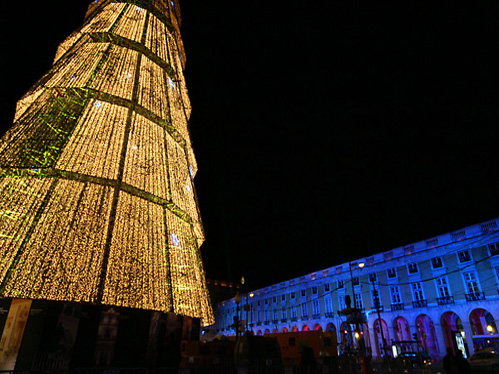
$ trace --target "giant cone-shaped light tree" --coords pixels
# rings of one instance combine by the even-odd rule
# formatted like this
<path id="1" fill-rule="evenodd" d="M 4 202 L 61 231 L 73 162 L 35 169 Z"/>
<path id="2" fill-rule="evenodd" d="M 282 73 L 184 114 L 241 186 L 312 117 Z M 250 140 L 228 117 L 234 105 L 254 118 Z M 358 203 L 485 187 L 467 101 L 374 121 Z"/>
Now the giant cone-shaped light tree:
<path id="1" fill-rule="evenodd" d="M 146 0 L 126 1 L 92 0 L 84 25 L 60 44 L 52 69 L 18 102 L 14 124 L 3 137 L 0 146 L 0 296 L 5 297 L 85 302 L 154 310 L 201 318 L 203 325 L 211 324 L 213 320 L 199 248 L 204 239 L 193 183 L 196 167 L 187 125 L 190 109 L 183 73 L 184 53 L 179 31 L 180 15 L 177 0 Z"/>

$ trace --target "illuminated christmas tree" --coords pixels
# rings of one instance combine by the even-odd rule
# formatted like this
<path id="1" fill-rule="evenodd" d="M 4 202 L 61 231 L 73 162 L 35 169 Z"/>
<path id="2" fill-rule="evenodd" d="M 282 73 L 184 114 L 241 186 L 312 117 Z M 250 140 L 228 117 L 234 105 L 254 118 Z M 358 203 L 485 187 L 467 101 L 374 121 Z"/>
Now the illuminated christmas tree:
<path id="1" fill-rule="evenodd" d="M 199 248 L 204 239 L 193 182 L 197 169 L 188 131 L 190 108 L 183 72 L 185 57 L 179 30 L 180 14 L 177 1 L 156 0 L 114 1 L 92 0 L 83 26 L 71 35 L 59 46 L 53 66 L 17 104 L 14 124 L 2 139 L 0 146 L 0 259 L 0 297 L 84 302 L 170 312 L 201 319 L 203 325 L 210 325 L 213 320 Z"/>

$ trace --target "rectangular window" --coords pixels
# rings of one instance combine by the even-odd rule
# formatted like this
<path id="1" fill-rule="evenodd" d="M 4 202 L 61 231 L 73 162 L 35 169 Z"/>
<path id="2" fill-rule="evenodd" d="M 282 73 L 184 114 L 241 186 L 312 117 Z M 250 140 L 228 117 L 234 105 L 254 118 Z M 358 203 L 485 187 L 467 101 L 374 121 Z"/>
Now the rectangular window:
<path id="1" fill-rule="evenodd" d="M 282 294 L 281 297 L 281 301 L 285 301 L 285 294 Z"/>
<path id="2" fill-rule="evenodd" d="M 282 319 L 287 319 L 287 309 L 288 308 L 284 307 L 282 309 Z"/>
<path id="3" fill-rule="evenodd" d="M 318 293 L 318 288 L 316 287 L 312 287 L 312 294 L 314 294 L 314 295 Z"/>
<path id="4" fill-rule="evenodd" d="M 339 304 L 340 310 L 342 310 L 346 308 L 345 297 L 344 293 L 343 295 L 339 295 Z"/>
<path id="5" fill-rule="evenodd" d="M 370 274 L 369 275 L 369 281 L 370 283 L 377 282 L 377 275 L 376 273 L 372 273 Z"/>
<path id="6" fill-rule="evenodd" d="M 291 309 L 291 318 L 296 319 L 297 317 L 297 310 L 296 306 L 292 306 Z"/>
<path id="7" fill-rule="evenodd" d="M 432 266 L 433 269 L 437 269 L 443 267 L 443 265 L 441 257 L 433 257 L 435 258 L 431 258 L 431 262 Z"/>
<path id="8" fill-rule="evenodd" d="M 450 295 L 450 293 L 446 277 L 436 278 L 437 289 L 439 297 L 444 298 L 448 298 Z"/>
<path id="9" fill-rule="evenodd" d="M 424 300 L 424 298 L 422 284 L 419 282 L 412 284 L 412 289 L 413 297 L 414 301 L 420 301 Z"/>
<path id="10" fill-rule="evenodd" d="M 344 288 L 344 281 L 342 280 L 340 281 L 338 281 L 338 286 L 337 288 L 339 289 Z"/>
<path id="11" fill-rule="evenodd" d="M 491 256 L 499 255 L 499 243 L 488 244 L 489 251 Z"/>
<path id="12" fill-rule="evenodd" d="M 319 302 L 318 300 L 314 300 L 313 303 L 313 315 L 316 316 L 320 314 L 319 306 Z"/>
<path id="13" fill-rule="evenodd" d="M 257 322 L 260 323 L 261 323 L 262 315 L 261 311 L 259 309 L 257 312 Z"/>
<path id="14" fill-rule="evenodd" d="M 329 284 L 324 284 L 324 292 L 330 292 L 330 284 L 328 283 Z"/>
<path id="15" fill-rule="evenodd" d="M 265 310 L 264 313 L 264 323 L 268 324 L 269 322 L 269 310 Z"/>
<path id="16" fill-rule="evenodd" d="M 273 309 L 273 318 L 274 322 L 276 320 L 278 320 L 278 311 L 277 309 Z"/>
<path id="17" fill-rule="evenodd" d="M 359 292 L 354 294 L 355 300 L 355 307 L 358 309 L 363 309 L 362 294 Z"/>
<path id="18" fill-rule="evenodd" d="M 290 299 L 295 299 L 295 292 L 291 292 L 293 293 L 290 293 Z"/>
<path id="19" fill-rule="evenodd" d="M 397 277 L 397 273 L 395 268 L 390 268 L 392 269 L 387 269 L 387 274 L 388 278 L 391 278 L 392 279 Z"/>
<path id="20" fill-rule="evenodd" d="M 301 306 L 302 318 L 306 318 L 308 317 L 308 313 L 307 304 L 306 302 L 304 303 L 302 303 Z"/>
<path id="21" fill-rule="evenodd" d="M 265 299 L 265 305 L 268 305 L 269 301 L 268 299 Z"/>
<path id="22" fill-rule="evenodd" d="M 273 298 L 273 303 L 276 303 L 277 302 L 277 298 L 275 295 Z"/>
<path id="23" fill-rule="evenodd" d="M 333 308 L 332 299 L 331 297 L 327 297 L 324 299 L 325 307 L 325 312 L 328 313 L 333 313 Z"/>
<path id="24" fill-rule="evenodd" d="M 360 284 L 359 281 L 359 277 L 354 277 L 353 279 L 352 277 L 352 282 L 353 286 L 356 286 Z"/>
<path id="25" fill-rule="evenodd" d="M 399 286 L 390 286 L 391 299 L 393 304 L 396 304 L 401 303 L 401 298 Z"/>
<path id="26" fill-rule="evenodd" d="M 463 263 L 471 261 L 471 256 L 469 250 L 465 250 L 461 251 L 458 251 L 458 258 L 460 263 Z"/>
<path id="27" fill-rule="evenodd" d="M 415 263 L 412 263 L 408 264 L 408 270 L 409 274 L 414 274 L 419 272 L 418 265 Z"/>
<path id="28" fill-rule="evenodd" d="M 469 271 L 471 272 L 465 272 L 463 273 L 463 277 L 465 281 L 467 293 L 472 294 L 476 294 L 480 293 L 478 283 L 475 272 L 473 271 Z"/>
<path id="29" fill-rule="evenodd" d="M 304 297 L 306 296 L 306 291 L 307 290 L 303 289 L 301 291 L 301 296 Z"/>

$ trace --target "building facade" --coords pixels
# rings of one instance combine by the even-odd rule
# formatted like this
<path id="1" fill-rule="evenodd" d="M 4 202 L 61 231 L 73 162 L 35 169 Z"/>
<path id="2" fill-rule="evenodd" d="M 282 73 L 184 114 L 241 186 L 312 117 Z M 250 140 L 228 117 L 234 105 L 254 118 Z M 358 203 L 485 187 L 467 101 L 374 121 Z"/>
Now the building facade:
<path id="1" fill-rule="evenodd" d="M 240 307 L 242 324 L 257 335 L 274 332 L 303 331 L 315 329 L 335 331 L 338 335 L 339 351 L 357 347 L 359 343 L 352 333 L 356 326 L 347 322 L 347 316 L 343 313 L 350 298 L 351 306 L 362 310 L 366 320 L 357 329 L 374 358 L 392 353 L 392 341 L 419 341 L 420 346 L 436 361 L 444 357 L 447 347 L 463 350 L 468 355 L 484 346 L 498 344 L 499 304 L 499 218 L 425 240 L 332 267 L 253 291 L 243 296 Z M 218 334 L 235 335 L 234 317 L 238 308 L 233 298 L 217 304 L 215 308 L 215 329 Z"/>

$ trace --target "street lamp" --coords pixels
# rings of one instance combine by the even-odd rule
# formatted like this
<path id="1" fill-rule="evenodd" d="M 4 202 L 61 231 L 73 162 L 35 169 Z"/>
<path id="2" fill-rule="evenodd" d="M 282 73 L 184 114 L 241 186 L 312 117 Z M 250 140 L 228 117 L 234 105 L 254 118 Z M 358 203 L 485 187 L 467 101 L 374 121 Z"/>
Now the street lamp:
<path id="1" fill-rule="evenodd" d="M 373 291 L 374 301 L 377 313 L 378 319 L 378 326 L 380 330 L 382 342 L 383 355 L 387 355 L 387 350 L 386 341 L 384 335 L 383 326 L 381 321 L 380 308 L 379 291 L 376 290 L 375 284 L 375 280 L 373 277 L 372 281 Z"/>
<path id="2" fill-rule="evenodd" d="M 239 333 L 240 335 L 239 329 L 240 313 L 240 309 L 239 304 L 240 304 L 242 299 L 242 295 L 238 292 L 237 292 L 234 298 L 236 303 L 236 315 L 235 319 L 236 335 L 236 341 L 239 337 Z"/>
<path id="3" fill-rule="evenodd" d="M 356 340 L 359 351 L 362 355 L 364 354 L 363 350 L 365 346 L 362 333 L 360 334 L 359 324 L 364 322 L 361 309 L 357 308 L 354 285 L 353 271 L 353 267 L 358 266 L 361 270 L 365 266 L 365 262 L 361 262 L 355 263 L 349 262 L 349 267 L 351 279 L 352 295 L 353 308 L 351 308 L 348 312 L 350 315 L 347 321 L 350 320 L 350 324 L 351 323 L 355 324 L 355 331 L 354 336 Z M 352 337 L 352 345 L 353 343 L 353 335 Z"/>

